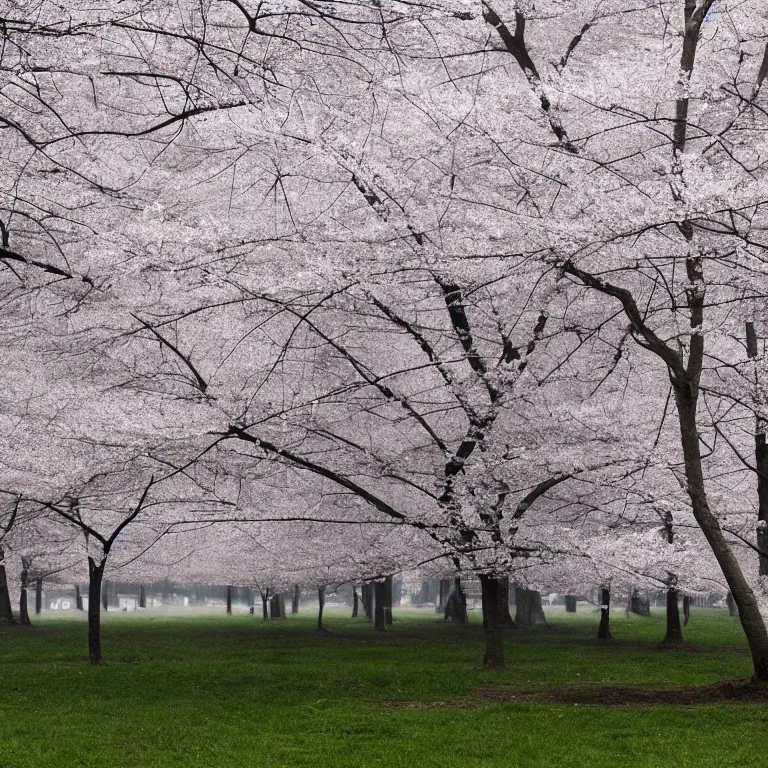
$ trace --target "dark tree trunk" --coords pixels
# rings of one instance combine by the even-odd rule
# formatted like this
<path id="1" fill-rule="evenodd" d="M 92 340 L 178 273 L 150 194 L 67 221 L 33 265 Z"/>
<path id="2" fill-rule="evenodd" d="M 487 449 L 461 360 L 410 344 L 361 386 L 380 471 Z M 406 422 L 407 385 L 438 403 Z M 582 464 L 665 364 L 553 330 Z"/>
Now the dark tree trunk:
<path id="1" fill-rule="evenodd" d="M 269 617 L 269 598 L 267 592 L 261 592 L 260 595 L 261 595 L 263 614 L 263 619 L 268 621 Z"/>
<path id="2" fill-rule="evenodd" d="M 102 663 L 102 657 L 100 637 L 100 610 L 101 606 L 99 597 L 102 593 L 103 586 L 103 576 L 105 564 L 103 560 L 99 565 L 90 556 L 88 560 L 89 570 L 89 594 L 88 617 L 88 640 L 89 660 L 92 665 L 96 665 Z"/>
<path id="3" fill-rule="evenodd" d="M 363 606 L 364 613 L 366 618 L 372 621 L 373 619 L 373 587 L 371 582 L 364 582 L 361 587 L 361 599 Z"/>
<path id="4" fill-rule="evenodd" d="M 600 587 L 600 618 L 597 636 L 598 639 L 608 640 L 612 638 L 610 631 L 610 590 L 606 587 Z"/>
<path id="5" fill-rule="evenodd" d="M 83 609 L 83 603 L 80 585 L 76 583 L 75 588 L 75 595 L 76 609 L 82 611 Z M 37 609 L 37 593 L 36 595 L 36 611 Z M 38 584 L 40 584 L 40 580 L 38 580 Z"/>
<path id="6" fill-rule="evenodd" d="M 386 629 L 386 584 L 384 580 L 377 580 L 373 582 L 373 592 L 374 626 L 376 630 L 383 631 Z"/>
<path id="7" fill-rule="evenodd" d="M 453 588 L 446 601 L 444 616 L 444 621 L 455 621 L 465 626 L 468 624 L 468 619 L 466 601 L 466 597 L 462 589 L 460 577 L 456 577 L 454 580 Z"/>
<path id="8" fill-rule="evenodd" d="M 40 615 L 42 611 L 43 596 L 43 579 L 38 578 L 35 583 L 35 614 Z"/>
<path id="9" fill-rule="evenodd" d="M 508 576 L 498 577 L 499 585 L 499 606 L 502 625 L 508 627 L 515 627 L 514 622 L 511 615 L 509 607 L 510 588 Z"/>
<path id="10" fill-rule="evenodd" d="M 568 613 L 577 613 L 577 597 L 574 595 L 566 595 L 565 600 L 565 611 Z"/>
<path id="11" fill-rule="evenodd" d="M 704 479 L 696 414 L 698 394 L 698 382 L 686 382 L 689 387 L 683 387 L 681 382 L 674 388 L 685 464 L 686 487 L 691 500 L 693 513 L 717 560 L 732 594 L 750 649 L 754 668 L 753 681 L 758 682 L 768 682 L 768 633 L 755 596 L 744 576 L 737 558 L 728 543 L 718 521 L 709 508 Z M 699 344 L 703 344 L 703 337 L 692 337 Z"/>
<path id="12" fill-rule="evenodd" d="M 356 618 L 358 616 L 359 604 L 359 599 L 356 587 L 353 585 L 353 601 L 352 618 Z"/>
<path id="13" fill-rule="evenodd" d="M 629 611 L 639 616 L 648 617 L 650 616 L 650 601 L 648 597 L 640 594 L 637 589 L 633 589 L 630 594 Z"/>
<path id="14" fill-rule="evenodd" d="M 489 669 L 503 668 L 504 666 L 502 592 L 501 579 L 490 575 L 480 575 L 483 617 L 483 625 L 485 641 L 485 651 L 483 663 L 484 668 Z"/>
<path id="15" fill-rule="evenodd" d="M 231 586 L 227 586 L 226 605 L 226 613 L 231 616 L 232 613 L 232 591 Z"/>
<path id="16" fill-rule="evenodd" d="M 667 589 L 666 606 L 666 633 L 663 641 L 665 644 L 676 645 L 682 644 L 684 640 L 680 619 L 678 600 L 678 591 L 674 588 Z"/>
<path id="17" fill-rule="evenodd" d="M 768 576 L 768 444 L 766 440 L 766 430 L 768 426 L 764 420 L 757 416 L 755 424 L 755 469 L 757 477 L 758 511 L 757 538 L 757 544 L 760 551 L 759 560 L 759 576 Z M 746 322 L 746 331 L 747 352 L 749 357 L 753 359 L 757 358 L 759 353 L 757 336 L 754 323 Z M 758 382 L 764 386 L 766 382 Z"/>
<path id="18" fill-rule="evenodd" d="M 318 589 L 318 612 L 317 631 L 325 631 L 323 624 L 323 613 L 325 602 L 325 593 L 326 587 L 321 585 Z"/>
<path id="19" fill-rule="evenodd" d="M 735 617 L 739 615 L 738 608 L 732 593 L 729 591 L 726 596 L 726 603 L 730 616 Z"/>
<path id="20" fill-rule="evenodd" d="M 517 628 L 532 628 L 536 626 L 547 624 L 541 601 L 541 594 L 537 591 L 515 586 L 515 597 L 516 611 L 514 623 Z"/>
<path id="21" fill-rule="evenodd" d="M 28 596 L 27 592 L 28 588 L 29 569 L 29 565 L 25 562 L 25 558 L 22 558 L 21 585 L 19 608 L 19 623 L 22 625 L 31 625 L 31 622 L 28 611 Z"/>
<path id="22" fill-rule="evenodd" d="M 453 589 L 453 580 L 449 579 L 442 579 L 439 581 L 438 592 L 438 599 L 436 602 L 436 613 L 445 613 L 447 602 Z"/>
<path id="23" fill-rule="evenodd" d="M 272 596 L 270 600 L 270 615 L 271 619 L 281 619 L 285 618 L 284 600 L 281 593 L 279 593 Z"/>
<path id="24" fill-rule="evenodd" d="M 394 591 L 393 576 L 387 576 L 384 580 L 384 598 L 385 602 L 384 606 L 385 616 L 385 623 L 387 626 L 391 626 L 393 622 L 393 603 Z"/>
<path id="25" fill-rule="evenodd" d="M 109 582 L 105 580 L 102 581 L 101 596 L 102 604 L 104 611 L 108 611 L 109 601 Z M 94 593 L 97 595 L 100 593 Z M 94 594 L 92 593 L 89 592 L 89 594 Z M 89 604 L 90 606 L 90 599 Z M 103 572 L 102 575 L 103 578 Z"/>
<path id="26" fill-rule="evenodd" d="M 691 599 L 689 595 L 683 595 L 683 604 L 684 626 L 688 626 L 687 625 L 690 619 L 690 615 Z"/>
<path id="27" fill-rule="evenodd" d="M 8 588 L 7 577 L 4 561 L 4 550 L 0 546 L 0 624 L 14 624 L 15 622 L 12 609 L 10 595 Z"/>
<path id="28" fill-rule="evenodd" d="M 140 587 L 139 600 L 139 607 L 145 610 L 146 606 L 146 593 L 145 588 L 142 584 Z"/>
<path id="29" fill-rule="evenodd" d="M 291 614 L 299 614 L 300 592 L 300 586 L 295 584 L 292 592 L 291 609 Z"/>

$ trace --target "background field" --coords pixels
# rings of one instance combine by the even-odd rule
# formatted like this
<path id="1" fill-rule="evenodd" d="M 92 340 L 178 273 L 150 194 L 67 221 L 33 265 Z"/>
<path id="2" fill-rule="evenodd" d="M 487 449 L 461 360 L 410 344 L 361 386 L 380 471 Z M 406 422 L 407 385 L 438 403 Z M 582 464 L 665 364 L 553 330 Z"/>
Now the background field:
<path id="1" fill-rule="evenodd" d="M 704 685 L 749 675 L 749 658 L 738 621 L 717 610 L 694 610 L 685 635 L 691 646 L 680 650 L 660 649 L 664 617 L 658 612 L 648 619 L 616 613 L 613 619 L 614 642 L 604 645 L 593 640 L 597 614 L 581 605 L 576 616 L 550 610 L 550 630 L 508 633 L 506 671 L 483 672 L 480 615 L 474 612 L 469 629 L 445 624 L 429 611 L 397 612 L 393 631 L 378 635 L 365 620 L 349 620 L 347 611 L 327 610 L 328 634 L 313 632 L 314 616 L 308 611 L 283 621 L 263 622 L 259 616 L 189 615 L 168 616 L 107 614 L 103 626 L 104 667 L 91 668 L 86 661 L 86 626 L 82 617 L 42 616 L 32 628 L 0 627 L 0 768 L 213 766 L 318 767 L 502 766 L 506 768 L 634 766 L 765 766 L 768 762 L 768 708 L 765 704 L 713 703 L 682 706 L 602 706 L 531 701 L 493 703 L 487 699 L 497 691 L 505 698 L 557 691 L 572 684 Z"/>

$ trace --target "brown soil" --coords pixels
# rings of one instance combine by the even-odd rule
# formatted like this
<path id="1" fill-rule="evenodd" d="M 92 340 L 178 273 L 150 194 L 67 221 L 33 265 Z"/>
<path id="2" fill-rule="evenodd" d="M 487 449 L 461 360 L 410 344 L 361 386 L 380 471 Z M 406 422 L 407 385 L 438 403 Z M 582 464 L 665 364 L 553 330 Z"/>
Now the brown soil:
<path id="1" fill-rule="evenodd" d="M 747 703 L 768 702 L 768 685 L 753 684 L 748 681 L 727 681 L 708 686 L 613 685 L 607 686 L 591 685 L 569 685 L 543 690 L 506 690 L 495 688 L 482 688 L 477 691 L 478 697 L 489 702 L 547 702 L 564 704 L 610 706 L 688 705 L 723 702 L 743 702 Z"/>

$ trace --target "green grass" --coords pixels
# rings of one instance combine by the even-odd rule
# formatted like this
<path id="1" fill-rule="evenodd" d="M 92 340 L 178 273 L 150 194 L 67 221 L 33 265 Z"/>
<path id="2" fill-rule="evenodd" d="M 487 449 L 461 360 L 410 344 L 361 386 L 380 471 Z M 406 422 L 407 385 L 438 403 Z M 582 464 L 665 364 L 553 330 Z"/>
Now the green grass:
<path id="1" fill-rule="evenodd" d="M 150 768 L 170 766 L 247 768 L 460 767 L 527 768 L 553 766 L 573 768 L 690 766 L 694 768 L 768 765 L 768 707 L 736 703 L 670 707 L 606 707 L 544 703 L 485 703 L 475 693 L 481 685 L 526 688 L 573 683 L 707 684 L 750 674 L 749 656 L 737 621 L 719 611 L 695 610 L 685 634 L 691 648 L 665 651 L 656 646 L 664 631 L 661 613 L 647 619 L 616 613 L 613 622 L 614 643 L 602 645 L 593 640 L 597 615 L 581 608 L 576 616 L 553 611 L 550 631 L 509 634 L 506 671 L 482 671 L 482 640 L 477 613 L 468 629 L 444 624 L 428 611 L 397 612 L 393 631 L 378 635 L 365 620 L 351 620 L 335 610 L 327 611 L 328 635 L 312 632 L 314 617 L 307 613 L 278 622 L 264 622 L 257 616 L 196 615 L 167 617 L 107 615 L 103 628 L 104 666 L 93 668 L 85 662 L 86 628 L 82 619 L 43 616 L 32 628 L 0 628 L 0 768 Z"/>

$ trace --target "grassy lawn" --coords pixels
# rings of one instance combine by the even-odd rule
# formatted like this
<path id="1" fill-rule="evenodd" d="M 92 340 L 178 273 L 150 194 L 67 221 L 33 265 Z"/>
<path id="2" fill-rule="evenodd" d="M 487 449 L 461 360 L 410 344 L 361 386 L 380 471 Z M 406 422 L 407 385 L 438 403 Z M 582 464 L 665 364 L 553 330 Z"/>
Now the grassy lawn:
<path id="1" fill-rule="evenodd" d="M 561 766 L 571 768 L 690 766 L 694 768 L 768 765 L 768 705 L 728 703 L 681 706 L 590 706 L 545 702 L 488 703 L 477 691 L 491 687 L 510 692 L 577 683 L 613 684 L 634 683 L 702 685 L 749 675 L 749 657 L 738 623 L 723 611 L 695 609 L 685 635 L 691 647 L 675 651 L 658 648 L 664 629 L 661 612 L 648 619 L 616 613 L 613 618 L 614 642 L 604 646 L 593 640 L 597 614 L 580 606 L 576 616 L 552 609 L 550 630 L 508 634 L 506 670 L 492 673 L 481 670 L 482 640 L 477 612 L 469 629 L 444 624 L 428 611 L 399 612 L 391 632 L 377 635 L 369 624 L 332 609 L 325 612 L 329 634 L 312 632 L 314 617 L 309 611 L 280 622 L 263 622 L 258 616 L 184 615 L 170 617 L 109 614 L 103 624 L 104 667 L 90 668 L 86 659 L 86 626 L 83 618 L 44 616 L 31 628 L 0 628 L 0 768 L 119 768 L 177 766 L 350 768 L 359 766 L 452 768 Z"/>

